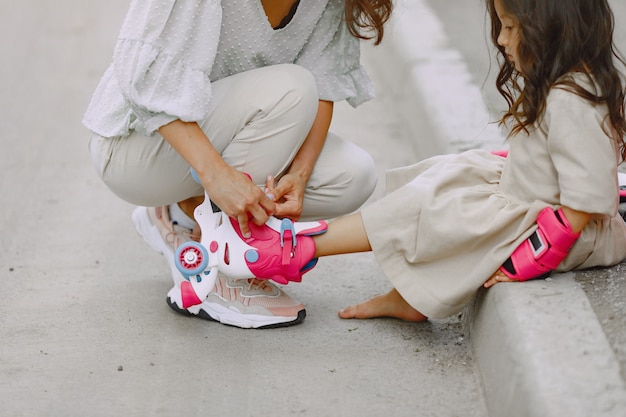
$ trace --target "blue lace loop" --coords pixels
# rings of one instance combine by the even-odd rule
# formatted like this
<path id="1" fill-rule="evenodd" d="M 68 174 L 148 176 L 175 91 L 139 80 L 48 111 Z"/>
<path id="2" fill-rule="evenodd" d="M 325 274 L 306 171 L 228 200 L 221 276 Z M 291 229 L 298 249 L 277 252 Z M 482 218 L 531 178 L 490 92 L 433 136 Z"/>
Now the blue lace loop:
<path id="1" fill-rule="evenodd" d="M 193 179 L 199 184 L 201 184 L 200 180 L 196 172 L 193 168 L 190 167 L 190 173 Z"/>
<path id="2" fill-rule="evenodd" d="M 291 232 L 292 238 L 292 245 L 294 249 L 295 249 L 297 242 L 296 236 L 295 227 L 292 221 L 288 219 L 283 219 L 281 223 L 280 237 L 280 241 L 281 247 L 284 247 L 284 234 L 287 230 Z"/>

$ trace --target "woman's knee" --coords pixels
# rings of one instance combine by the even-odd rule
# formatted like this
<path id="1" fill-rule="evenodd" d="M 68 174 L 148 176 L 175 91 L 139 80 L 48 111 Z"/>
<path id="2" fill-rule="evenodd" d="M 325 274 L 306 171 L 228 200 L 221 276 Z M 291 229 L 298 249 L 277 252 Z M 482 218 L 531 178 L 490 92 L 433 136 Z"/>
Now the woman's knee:
<path id="1" fill-rule="evenodd" d="M 371 155 L 361 148 L 349 142 L 343 140 L 331 134 L 327 140 L 328 146 L 320 157 L 313 174 L 308 183 L 303 209 L 302 220 L 308 220 L 326 218 L 332 218 L 352 212 L 360 208 L 365 201 L 371 196 L 378 182 L 375 163 Z"/>
<path id="2" fill-rule="evenodd" d="M 277 80 L 283 93 L 282 99 L 291 103 L 295 107 L 304 108 L 303 113 L 313 114 L 313 118 L 317 113 L 317 109 L 319 100 L 319 96 L 315 79 L 310 71 L 301 66 L 293 64 L 280 64 L 268 68 L 268 71 L 272 72 L 272 77 Z"/>
<path id="3" fill-rule="evenodd" d="M 345 183 L 345 189 L 343 190 L 344 200 L 344 208 L 349 212 L 356 210 L 372 195 L 377 184 L 378 180 L 375 163 L 371 155 L 361 148 L 356 148 L 360 151 L 354 153 L 352 158 L 343 165 L 346 177 L 350 180 Z"/>
<path id="4" fill-rule="evenodd" d="M 275 70 L 282 86 L 288 89 L 296 91 L 303 97 L 312 97 L 317 99 L 318 93 L 316 82 L 312 73 L 307 69 L 301 66 L 294 64 L 282 64 L 269 67 L 271 71 Z"/>

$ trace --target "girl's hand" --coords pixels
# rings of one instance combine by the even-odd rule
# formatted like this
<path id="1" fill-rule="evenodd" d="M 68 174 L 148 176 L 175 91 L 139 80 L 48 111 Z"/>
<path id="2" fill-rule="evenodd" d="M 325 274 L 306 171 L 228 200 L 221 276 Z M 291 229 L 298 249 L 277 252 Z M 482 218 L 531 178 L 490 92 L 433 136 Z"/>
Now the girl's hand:
<path id="1" fill-rule="evenodd" d="M 485 288 L 489 288 L 496 284 L 498 282 L 513 282 L 514 280 L 505 275 L 499 268 L 483 285 Z"/>
<path id="2" fill-rule="evenodd" d="M 265 193 L 271 195 L 276 204 L 274 214 L 277 218 L 287 218 L 293 221 L 297 221 L 301 217 L 304 196 L 305 182 L 300 176 L 291 173 L 287 173 L 276 184 L 275 180 L 272 176 L 268 176 L 266 183 Z"/>
<path id="3" fill-rule="evenodd" d="M 552 258 L 552 262 L 558 255 L 558 260 L 557 264 L 564 259 L 568 250 L 575 242 L 579 234 L 591 219 L 593 214 L 577 211 L 563 205 L 557 212 L 553 212 L 552 208 L 545 207 L 539 215 L 537 222 L 540 229 L 544 230 L 542 233 L 544 237 L 549 243 L 548 254 L 548 258 Z M 538 262 L 537 265 L 542 265 L 540 269 L 533 267 L 525 268 L 521 274 L 516 274 L 517 279 L 510 278 L 499 269 L 484 283 L 484 287 L 488 288 L 499 282 L 524 281 L 538 277 L 543 273 L 555 268 L 556 264 L 548 268 L 543 266 L 542 262 Z M 560 225 L 560 229 L 551 225 L 556 223 Z M 519 246 L 516 251 L 526 247 Z M 552 228 L 550 235 L 546 233 Z"/>

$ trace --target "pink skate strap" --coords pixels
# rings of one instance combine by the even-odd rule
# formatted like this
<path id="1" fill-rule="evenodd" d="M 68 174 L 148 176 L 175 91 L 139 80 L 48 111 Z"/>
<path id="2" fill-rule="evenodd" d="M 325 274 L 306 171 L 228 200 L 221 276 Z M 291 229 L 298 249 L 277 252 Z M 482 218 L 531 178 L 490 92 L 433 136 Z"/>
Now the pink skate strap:
<path id="1" fill-rule="evenodd" d="M 289 265 L 293 253 L 297 244 L 296 232 L 293 223 L 288 219 L 283 219 L 281 223 L 280 238 L 280 244 L 282 248 L 282 265 Z"/>
<path id="2" fill-rule="evenodd" d="M 282 231 L 289 229 L 294 236 L 312 236 L 325 233 L 328 226 L 324 220 L 303 222 L 301 221 L 293 222 L 288 219 L 281 219 L 271 216 L 266 223 L 267 227 L 268 227 L 279 233 Z"/>
<path id="3" fill-rule="evenodd" d="M 491 154 L 505 158 L 508 156 L 508 150 L 495 150 L 490 152 L 493 153 Z"/>
<path id="4" fill-rule="evenodd" d="M 182 281 L 180 286 L 181 294 L 181 298 L 183 306 L 182 307 L 186 309 L 192 306 L 202 303 L 202 300 L 200 300 L 193 288 L 191 283 L 188 281 Z"/>
<path id="5" fill-rule="evenodd" d="M 538 229 L 516 249 L 500 269 L 504 274 L 513 279 L 523 281 L 544 276 L 554 270 L 567 255 L 570 249 L 579 237 L 581 233 L 574 233 L 561 208 L 555 211 L 550 207 L 546 207 L 539 214 L 537 220 Z"/>

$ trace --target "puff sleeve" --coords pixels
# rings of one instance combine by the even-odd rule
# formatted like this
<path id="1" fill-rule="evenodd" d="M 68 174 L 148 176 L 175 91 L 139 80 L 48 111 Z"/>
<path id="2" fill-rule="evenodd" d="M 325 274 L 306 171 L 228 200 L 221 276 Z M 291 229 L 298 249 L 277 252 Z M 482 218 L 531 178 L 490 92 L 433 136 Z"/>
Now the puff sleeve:
<path id="1" fill-rule="evenodd" d="M 617 168 L 617 155 L 614 143 L 604 131 L 606 113 L 606 106 L 602 105 L 593 106 L 573 93 L 555 87 L 549 94 L 545 119 L 549 127 L 548 138 L 548 148 L 558 176 L 561 203 L 573 209 L 591 213 L 597 213 L 612 216 L 616 213 L 618 201 Z"/>
<path id="2" fill-rule="evenodd" d="M 295 62 L 311 71 L 317 81 L 320 100 L 339 101 L 346 99 L 354 108 L 374 97 L 374 88 L 365 70 L 360 63 L 360 40 L 352 36 L 349 32 L 343 17 L 344 1 L 330 1 L 307 42 L 307 46 L 301 52 Z"/>
<path id="3" fill-rule="evenodd" d="M 97 88 L 84 120 L 86 126 L 104 136 L 126 135 L 129 129 L 135 129 L 149 135 L 162 126 L 174 120 L 199 121 L 208 115 L 211 93 L 211 85 L 209 77 L 218 47 L 222 15 L 221 2 L 217 0 L 133 0 L 120 32 L 113 54 L 113 62 L 106 72 Z"/>

